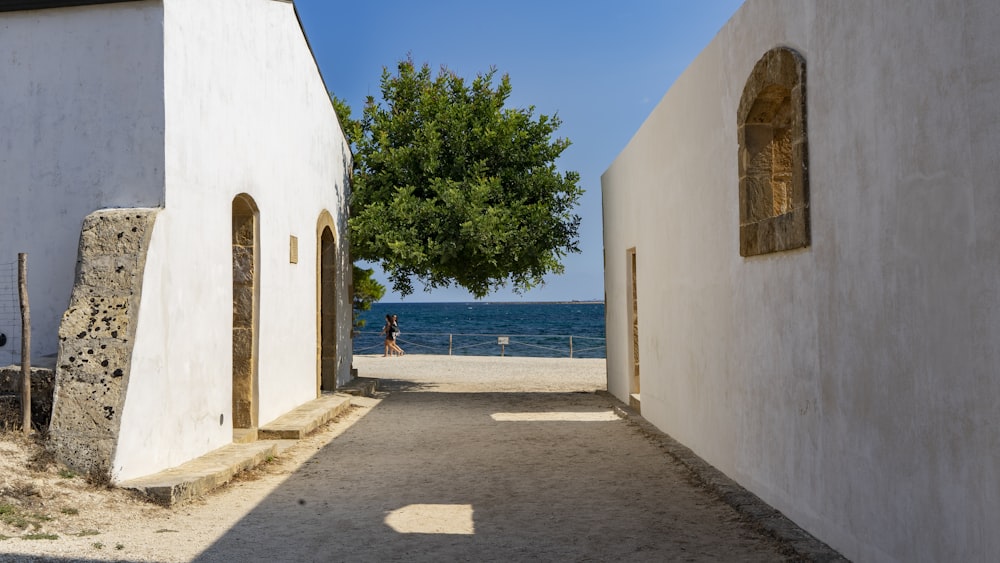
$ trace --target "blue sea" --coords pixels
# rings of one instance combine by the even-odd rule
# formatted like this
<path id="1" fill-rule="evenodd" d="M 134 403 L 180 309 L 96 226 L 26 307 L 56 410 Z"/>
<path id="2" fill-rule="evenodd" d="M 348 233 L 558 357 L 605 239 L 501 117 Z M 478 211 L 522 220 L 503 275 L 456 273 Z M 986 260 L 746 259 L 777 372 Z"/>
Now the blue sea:
<path id="1" fill-rule="evenodd" d="M 469 302 L 465 303 L 377 303 L 359 317 L 367 323 L 355 333 L 354 352 L 358 354 L 382 354 L 384 337 L 380 335 L 386 313 L 398 315 L 401 332 L 398 342 L 406 353 L 454 355 L 606 358 L 605 337 L 605 308 L 603 303 L 582 302 L 554 303 L 494 302 Z"/>

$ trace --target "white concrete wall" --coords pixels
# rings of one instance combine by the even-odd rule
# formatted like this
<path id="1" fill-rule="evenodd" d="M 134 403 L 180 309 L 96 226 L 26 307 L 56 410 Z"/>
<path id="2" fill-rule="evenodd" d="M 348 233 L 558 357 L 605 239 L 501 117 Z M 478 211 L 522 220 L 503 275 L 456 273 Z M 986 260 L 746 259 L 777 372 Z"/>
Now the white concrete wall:
<path id="1" fill-rule="evenodd" d="M 157 1 L 98 6 L 0 13 L 0 135 L 0 263 L 16 262 L 19 251 L 28 253 L 28 284 L 32 326 L 32 356 L 36 362 L 53 361 L 58 348 L 58 325 L 70 299 L 82 219 L 96 209 L 119 207 L 154 207 L 162 205 L 164 196 L 164 144 L 162 7 Z"/>
<path id="2" fill-rule="evenodd" d="M 336 219 L 339 245 L 346 227 L 346 184 L 350 155 L 323 83 L 290 3 L 258 0 L 167 0 L 164 8 L 166 139 L 166 208 L 157 218 L 147 263 L 133 363 L 114 474 L 122 480 L 175 465 L 232 441 L 232 326 L 231 209 L 234 196 L 248 193 L 260 209 L 259 422 L 263 425 L 317 395 L 317 301 L 316 234 L 318 218 L 325 209 Z M 350 379 L 350 303 L 346 296 L 350 264 L 342 251 L 338 284 L 339 382 Z M 298 236 L 299 262 L 289 262 L 289 235 Z"/>
<path id="3" fill-rule="evenodd" d="M 882 2 L 831 2 L 824 0 L 749 0 L 669 91 L 604 177 L 609 390 L 627 400 L 626 248 L 637 247 L 643 416 L 849 558 L 860 561 L 994 561 L 1000 559 L 1000 456 L 1000 378 L 1000 204 L 998 148 L 1000 144 L 1000 7 L 992 0 L 889 0 Z M 804 250 L 749 258 L 739 257 L 736 111 L 745 81 L 759 56 L 783 44 L 806 57 L 812 246 Z"/>

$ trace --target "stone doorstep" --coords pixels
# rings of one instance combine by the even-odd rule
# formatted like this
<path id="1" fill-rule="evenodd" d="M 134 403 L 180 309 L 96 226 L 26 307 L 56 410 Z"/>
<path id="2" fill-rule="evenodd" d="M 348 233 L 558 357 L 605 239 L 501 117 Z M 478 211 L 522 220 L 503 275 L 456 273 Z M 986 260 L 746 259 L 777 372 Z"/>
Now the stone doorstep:
<path id="1" fill-rule="evenodd" d="M 337 392 L 355 396 L 359 396 L 372 397 L 377 389 L 378 379 L 361 377 L 354 375 L 350 381 L 337 389 Z M 353 368 L 351 373 L 356 373 L 357 369 Z"/>
<path id="2" fill-rule="evenodd" d="M 306 403 L 279 417 L 273 421 L 261 427 L 258 431 L 258 440 L 264 440 L 301 439 L 320 426 L 342 413 L 350 407 L 350 396 L 339 393 L 325 393 L 320 397 Z"/>
<path id="3" fill-rule="evenodd" d="M 350 405 L 350 396 L 338 393 L 329 393 L 296 408 L 258 430 L 259 441 L 230 444 L 173 468 L 151 475 L 118 483 L 119 488 L 134 490 L 165 506 L 171 506 L 202 495 L 229 482 L 239 472 L 250 469 L 277 455 L 316 428 L 347 410 Z"/>
<path id="4" fill-rule="evenodd" d="M 233 434 L 233 443 L 236 444 L 252 443 L 257 441 L 258 437 L 258 428 L 247 428 L 245 429 L 234 429 Z"/>
<path id="5" fill-rule="evenodd" d="M 202 495 L 229 482 L 237 473 L 252 468 L 277 454 L 278 448 L 276 442 L 256 442 L 247 444 L 230 444 L 176 467 L 148 476 L 119 483 L 119 487 L 140 492 L 160 504 L 170 506 Z"/>

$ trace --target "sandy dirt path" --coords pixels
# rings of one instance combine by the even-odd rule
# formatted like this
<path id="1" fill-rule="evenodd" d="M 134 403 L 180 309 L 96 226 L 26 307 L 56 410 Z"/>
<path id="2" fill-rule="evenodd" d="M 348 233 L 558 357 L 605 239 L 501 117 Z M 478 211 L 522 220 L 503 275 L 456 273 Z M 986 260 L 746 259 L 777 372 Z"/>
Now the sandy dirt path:
<path id="1" fill-rule="evenodd" d="M 88 521 L 100 535 L 34 542 L 16 538 L 0 541 L 0 561 L 32 561 L 28 553 L 86 561 L 580 561 L 784 561 L 780 544 L 753 531 L 732 509 L 693 482 L 687 472 L 632 426 L 613 415 L 611 400 L 592 391 L 604 387 L 604 360 L 560 360 L 407 356 L 401 358 L 357 357 L 354 362 L 362 376 L 381 378 L 382 391 L 374 399 L 361 399 L 347 416 L 304 440 L 271 463 L 206 498 L 170 510 L 138 504 L 123 505 L 104 522 Z"/>

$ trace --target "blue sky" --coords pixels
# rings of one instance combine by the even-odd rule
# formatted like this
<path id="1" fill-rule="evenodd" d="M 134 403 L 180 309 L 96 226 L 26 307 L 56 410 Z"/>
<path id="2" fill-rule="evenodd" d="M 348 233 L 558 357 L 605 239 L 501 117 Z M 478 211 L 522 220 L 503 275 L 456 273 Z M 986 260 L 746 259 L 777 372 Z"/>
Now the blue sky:
<path id="1" fill-rule="evenodd" d="M 296 0 L 297 9 L 329 90 L 348 101 L 357 116 L 367 95 L 378 96 L 381 71 L 410 54 L 416 63 L 428 63 L 434 70 L 443 65 L 469 78 L 494 66 L 511 77 L 513 91 L 508 103 L 514 107 L 536 106 L 536 114 L 558 114 L 563 123 L 556 135 L 573 141 L 556 165 L 561 169 L 579 171 L 585 192 L 579 204 L 581 253 L 564 258 L 565 274 L 547 277 L 544 286 L 519 296 L 507 289 L 485 298 L 489 301 L 547 301 L 604 299 L 600 177 L 676 79 L 742 4 L 742 0 L 620 0 L 616 2 L 545 0 L 507 0 L 503 2 L 479 2 L 467 0 L 377 1 Z M 472 297 L 460 288 L 422 292 L 418 283 L 416 292 L 403 300 L 407 302 L 472 301 Z M 389 291 L 382 301 L 400 302 L 400 296 Z"/>

